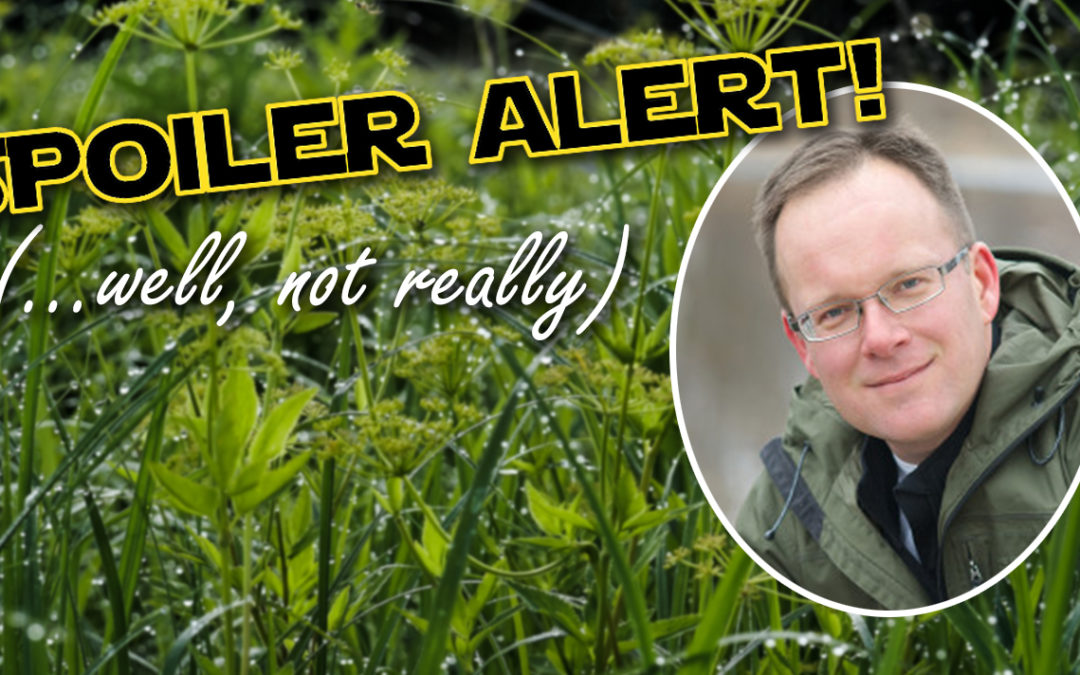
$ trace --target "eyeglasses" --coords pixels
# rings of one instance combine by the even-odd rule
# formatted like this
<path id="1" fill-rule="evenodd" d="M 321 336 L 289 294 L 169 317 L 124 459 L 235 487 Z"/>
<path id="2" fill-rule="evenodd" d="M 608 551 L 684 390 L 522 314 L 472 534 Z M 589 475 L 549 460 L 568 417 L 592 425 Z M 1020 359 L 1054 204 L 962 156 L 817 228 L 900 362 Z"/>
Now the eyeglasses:
<path id="1" fill-rule="evenodd" d="M 876 296 L 883 305 L 894 313 L 902 313 L 923 305 L 942 294 L 945 288 L 945 276 L 956 267 L 968 253 L 970 245 L 966 245 L 953 257 L 942 265 L 925 267 L 899 275 L 886 282 L 875 292 L 860 299 L 843 300 L 816 306 L 797 316 L 789 314 L 786 318 L 791 329 L 802 334 L 805 339 L 812 342 L 819 342 L 834 339 L 856 331 L 861 323 L 862 303 Z"/>

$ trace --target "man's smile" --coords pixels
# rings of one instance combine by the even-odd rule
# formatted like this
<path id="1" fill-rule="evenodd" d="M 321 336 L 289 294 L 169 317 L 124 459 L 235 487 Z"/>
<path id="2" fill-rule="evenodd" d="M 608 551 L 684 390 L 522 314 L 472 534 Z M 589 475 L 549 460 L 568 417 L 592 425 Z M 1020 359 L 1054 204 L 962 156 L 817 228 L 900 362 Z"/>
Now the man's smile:
<path id="1" fill-rule="evenodd" d="M 925 371 L 933 362 L 935 358 L 931 358 L 923 364 L 874 379 L 865 386 L 872 388 L 881 388 L 903 383 L 917 376 Z"/>

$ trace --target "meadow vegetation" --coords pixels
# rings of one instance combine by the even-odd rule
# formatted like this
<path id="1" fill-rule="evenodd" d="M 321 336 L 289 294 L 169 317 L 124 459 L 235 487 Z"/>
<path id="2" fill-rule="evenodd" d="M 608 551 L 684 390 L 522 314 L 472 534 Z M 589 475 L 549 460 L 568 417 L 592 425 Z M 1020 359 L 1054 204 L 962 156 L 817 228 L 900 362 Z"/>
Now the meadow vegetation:
<path id="1" fill-rule="evenodd" d="M 78 4 L 0 9 L 0 130 L 58 125 L 83 134 L 109 118 L 136 117 L 162 123 L 169 113 L 228 107 L 242 156 L 265 156 L 265 103 L 387 89 L 407 90 L 419 103 L 436 164 L 430 172 L 117 205 L 103 203 L 78 184 L 47 189 L 45 213 L 0 217 L 0 235 L 8 255 L 38 221 L 46 227 L 9 284 L 0 312 L 0 554 L 3 673 L 334 673 L 855 672 L 1080 672 L 1080 602 L 1076 602 L 1080 510 L 1070 509 L 1043 546 L 1005 582 L 962 606 L 909 619 L 869 619 L 810 604 L 769 578 L 732 543 L 698 487 L 676 427 L 668 368 L 669 311 L 681 256 L 701 204 L 746 137 L 472 167 L 465 161 L 485 78 L 579 68 L 594 113 L 610 111 L 617 64 L 784 45 L 795 29 L 823 37 L 801 18 L 808 0 L 669 0 L 652 11 L 685 23 L 682 32 L 641 28 L 585 46 L 561 44 L 515 28 L 516 9 L 494 1 L 458 5 L 475 37 L 475 61 L 412 63 L 414 49 L 372 3 L 333 2 L 309 11 L 245 0 L 132 0 L 90 8 Z M 932 55 L 948 74 L 906 73 L 981 101 L 1027 135 L 1078 198 L 1080 20 L 1064 1 L 1013 4 L 1003 1 L 1010 24 L 975 40 L 935 29 L 927 16 L 896 29 L 891 48 Z M 610 308 L 584 336 L 568 328 L 540 343 L 529 334 L 540 307 L 473 309 L 414 300 L 392 307 L 397 281 L 413 266 L 469 271 L 503 264 L 531 231 L 568 231 L 573 248 L 565 264 L 582 270 L 594 296 L 611 276 L 623 222 L 633 225 L 629 258 Z M 99 308 L 90 300 L 106 271 L 162 266 L 180 272 L 208 232 L 247 232 L 246 252 L 224 282 L 238 309 L 222 328 L 212 307 Z M 380 262 L 361 273 L 369 291 L 359 303 L 293 309 L 274 304 L 275 286 L 292 271 L 350 264 L 366 246 Z M 50 299 L 83 312 L 45 312 Z"/>

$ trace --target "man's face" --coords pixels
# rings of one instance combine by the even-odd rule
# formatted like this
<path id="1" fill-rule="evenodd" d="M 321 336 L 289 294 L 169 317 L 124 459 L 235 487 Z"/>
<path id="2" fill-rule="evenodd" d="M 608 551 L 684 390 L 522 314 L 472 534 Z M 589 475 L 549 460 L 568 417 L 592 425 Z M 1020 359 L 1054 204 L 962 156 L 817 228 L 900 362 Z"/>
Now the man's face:
<path id="1" fill-rule="evenodd" d="M 861 326 L 853 333 L 823 342 L 809 342 L 785 325 L 785 330 L 809 372 L 817 378 L 841 416 L 859 431 L 884 439 L 895 453 L 907 461 L 920 462 L 952 433 L 975 397 L 991 350 L 991 322 L 997 311 L 999 288 L 996 264 L 986 245 L 974 243 L 967 260 L 947 274 L 944 293 L 907 313 L 895 314 L 874 297 L 862 303 Z M 782 286 L 794 315 L 826 302 L 865 297 L 899 274 L 949 260 L 960 249 L 947 215 L 931 192 L 908 170 L 876 157 L 843 176 L 797 195 L 784 206 L 776 225 L 776 260 Z"/>

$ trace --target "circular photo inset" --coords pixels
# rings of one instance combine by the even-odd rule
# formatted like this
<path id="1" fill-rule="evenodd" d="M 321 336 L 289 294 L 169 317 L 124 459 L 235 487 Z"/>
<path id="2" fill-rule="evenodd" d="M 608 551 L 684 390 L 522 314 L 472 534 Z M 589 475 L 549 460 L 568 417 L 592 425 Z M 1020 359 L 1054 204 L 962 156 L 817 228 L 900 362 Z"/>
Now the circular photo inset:
<path id="1" fill-rule="evenodd" d="M 1044 539 L 1076 490 L 1080 448 L 1080 221 L 1071 200 L 1044 160 L 1019 134 L 982 107 L 942 90 L 904 83 L 886 85 L 886 120 L 857 123 L 851 89 L 830 95 L 828 127 L 799 130 L 789 118 L 783 131 L 755 137 L 721 176 L 695 226 L 680 269 L 673 310 L 671 362 L 676 409 L 685 444 L 698 479 L 725 527 L 756 562 L 793 590 L 836 609 L 885 616 L 908 615 L 956 604 L 1003 578 Z"/>

